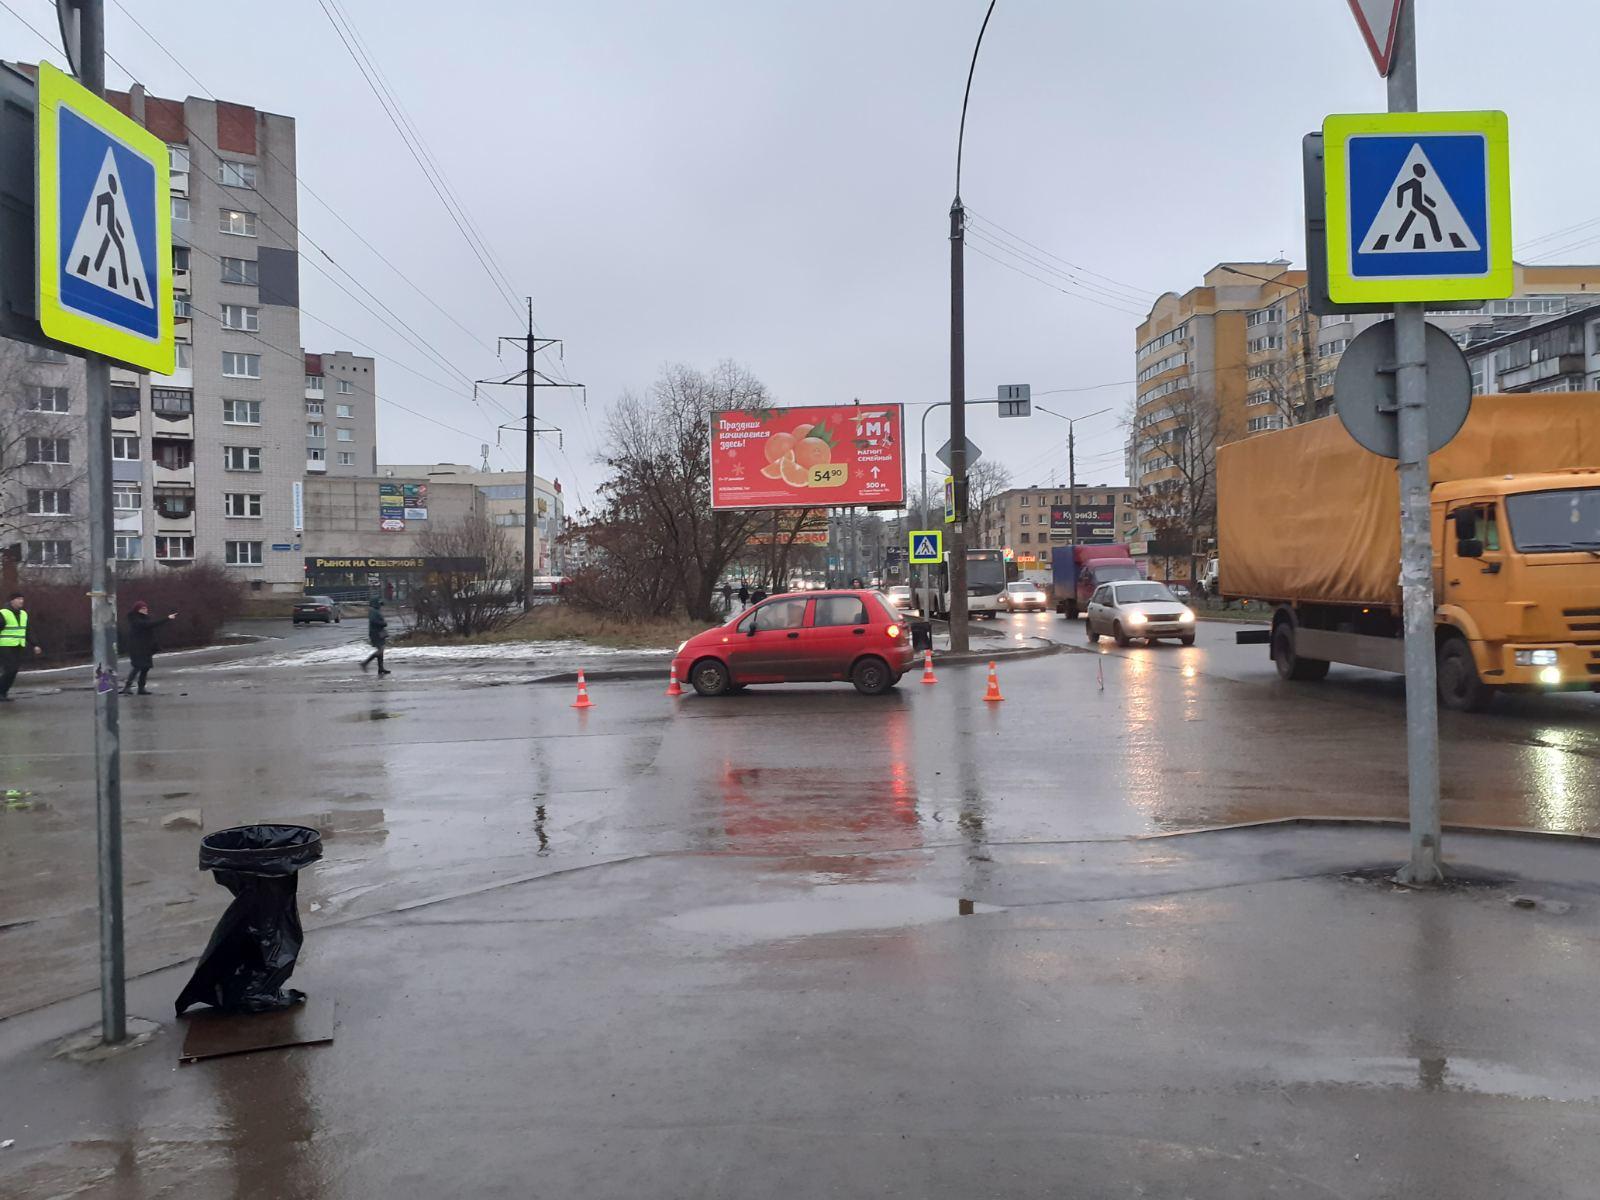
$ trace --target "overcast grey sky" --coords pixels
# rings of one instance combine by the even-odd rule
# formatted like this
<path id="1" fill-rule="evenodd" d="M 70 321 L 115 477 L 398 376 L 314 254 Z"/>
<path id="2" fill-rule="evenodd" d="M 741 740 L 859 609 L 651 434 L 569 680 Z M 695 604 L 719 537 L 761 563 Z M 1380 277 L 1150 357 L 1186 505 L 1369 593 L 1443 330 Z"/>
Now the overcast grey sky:
<path id="1" fill-rule="evenodd" d="M 645 388 L 663 362 L 743 361 L 786 403 L 899 402 L 912 406 L 948 395 L 948 213 L 962 82 L 986 0 L 724 0 L 539 2 L 535 0 L 345 0 L 341 2 L 547 335 L 566 338 L 565 371 L 588 384 L 588 412 L 573 393 L 544 391 L 541 411 L 566 431 L 563 450 L 542 449 L 541 474 L 560 476 L 573 498 L 593 498 L 602 410 L 623 388 Z M 1099 276 L 1079 276 L 1105 291 L 1064 294 L 977 255 L 998 251 L 975 237 L 967 263 L 968 394 L 989 396 L 1000 382 L 1030 382 L 1041 402 L 1068 415 L 1115 408 L 1080 428 L 1080 479 L 1122 480 L 1120 417 L 1131 398 L 1133 331 L 1150 293 L 1189 288 L 1218 259 L 1302 257 L 1298 140 L 1329 112 L 1382 110 L 1385 94 L 1344 0 L 1000 0 L 980 57 L 969 118 L 963 197 L 977 216 Z M 123 1 L 217 95 L 297 118 L 301 177 L 458 320 L 489 343 L 520 328 L 425 183 L 316 0 Z M 1511 116 L 1514 220 L 1519 244 L 1600 215 L 1592 140 L 1593 0 L 1419 0 L 1420 85 L 1424 109 L 1503 107 Z M 445 375 L 313 270 L 303 271 L 306 348 L 375 352 L 382 394 L 466 432 L 457 434 L 380 404 L 380 453 L 386 461 L 473 461 L 501 415 L 399 369 Z M 512 369 L 437 313 L 303 191 L 300 225 L 473 379 Z M 1002 423 L 983 409 L 970 421 L 973 440 L 1027 483 L 1065 477 L 1064 424 L 1044 416 Z M 181 96 L 200 90 L 110 2 L 107 46 L 158 95 Z M 44 47 L 0 10 L 8 56 L 37 59 Z M 54 27 L 48 0 L 7 0 L 42 29 Z M 1600 224 L 1529 250 L 1556 250 L 1600 232 Z M 495 466 L 520 465 L 520 439 L 511 436 Z M 1573 248 L 1562 261 L 1594 260 L 1600 242 Z"/>

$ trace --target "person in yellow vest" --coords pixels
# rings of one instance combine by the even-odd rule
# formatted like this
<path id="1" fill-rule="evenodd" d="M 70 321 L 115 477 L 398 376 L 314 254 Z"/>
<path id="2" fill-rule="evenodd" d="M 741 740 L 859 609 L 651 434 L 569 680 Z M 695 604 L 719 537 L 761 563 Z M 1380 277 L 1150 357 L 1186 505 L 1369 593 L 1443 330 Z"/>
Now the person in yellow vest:
<path id="1" fill-rule="evenodd" d="M 4 608 L 0 608 L 0 701 L 10 701 L 9 690 L 21 666 L 25 650 L 29 643 L 28 632 L 28 615 L 24 607 L 24 596 L 20 593 L 12 593 Z M 42 654 L 41 648 L 35 643 L 32 648 L 35 655 Z"/>

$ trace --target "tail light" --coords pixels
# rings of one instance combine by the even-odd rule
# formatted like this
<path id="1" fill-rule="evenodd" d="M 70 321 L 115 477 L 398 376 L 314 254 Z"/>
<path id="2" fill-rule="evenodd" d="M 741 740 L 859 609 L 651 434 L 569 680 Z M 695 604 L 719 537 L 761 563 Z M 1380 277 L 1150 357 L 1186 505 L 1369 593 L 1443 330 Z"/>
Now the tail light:
<path id="1" fill-rule="evenodd" d="M 886 629 L 887 634 L 892 640 L 899 637 L 901 630 L 898 624 L 889 624 Z"/>

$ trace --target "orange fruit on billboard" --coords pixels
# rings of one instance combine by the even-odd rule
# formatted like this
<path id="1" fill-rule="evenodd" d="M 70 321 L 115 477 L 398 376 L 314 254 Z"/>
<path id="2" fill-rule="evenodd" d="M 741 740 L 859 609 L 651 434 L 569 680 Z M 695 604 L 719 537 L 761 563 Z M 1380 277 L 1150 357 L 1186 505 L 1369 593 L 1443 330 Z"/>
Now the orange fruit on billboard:
<path id="1" fill-rule="evenodd" d="M 795 436 L 788 433 L 778 432 L 767 438 L 763 446 L 764 454 L 768 462 L 777 462 L 792 452 L 796 441 Z"/>
<path id="2" fill-rule="evenodd" d="M 831 448 L 827 442 L 817 437 L 808 437 L 801 439 L 794 447 L 794 458 L 802 467 L 809 468 L 827 463 L 831 460 Z"/>
<path id="3" fill-rule="evenodd" d="M 800 465 L 793 455 L 784 457 L 780 464 L 782 477 L 785 483 L 795 487 L 803 487 L 808 485 L 810 473 L 810 468 Z"/>
<path id="4" fill-rule="evenodd" d="M 773 480 L 778 480 L 782 475 L 782 463 L 776 461 L 769 464 L 761 470 L 760 474 L 766 478 Z"/>

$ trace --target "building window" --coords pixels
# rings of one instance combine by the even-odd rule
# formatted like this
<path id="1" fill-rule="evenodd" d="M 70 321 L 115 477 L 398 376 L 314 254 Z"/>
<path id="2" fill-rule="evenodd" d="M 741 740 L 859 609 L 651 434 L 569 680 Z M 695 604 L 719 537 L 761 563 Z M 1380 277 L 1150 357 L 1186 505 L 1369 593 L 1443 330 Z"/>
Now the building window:
<path id="1" fill-rule="evenodd" d="M 222 373 L 224 377 L 257 379 L 261 377 L 260 366 L 261 356 L 257 354 L 230 352 L 222 352 Z"/>
<path id="2" fill-rule="evenodd" d="M 1251 339 L 1247 342 L 1247 353 L 1258 353 L 1271 350 L 1282 349 L 1284 344 L 1283 334 L 1273 334 Z"/>
<path id="3" fill-rule="evenodd" d="M 35 540 L 27 542 L 26 561 L 30 567 L 63 567 L 71 565 L 72 555 L 72 543 L 68 540 Z"/>
<path id="4" fill-rule="evenodd" d="M 155 539 L 155 558 L 159 561 L 183 561 L 192 560 L 194 556 L 194 538 L 190 536 L 165 536 L 157 535 Z"/>
<path id="5" fill-rule="evenodd" d="M 160 468 L 170 471 L 182 471 L 191 468 L 193 464 L 193 443 L 186 440 L 169 440 L 157 438 L 152 440 L 152 460 Z"/>
<path id="6" fill-rule="evenodd" d="M 263 543 L 259 541 L 230 541 L 225 541 L 225 561 L 227 565 L 246 566 L 262 565 L 263 560 Z"/>
<path id="7" fill-rule="evenodd" d="M 323 438 L 326 434 L 326 428 L 325 424 L 318 422 L 308 422 L 307 427 L 307 437 Z"/>
<path id="8" fill-rule="evenodd" d="M 111 414 L 113 418 L 120 419 L 136 417 L 140 410 L 140 399 L 139 390 L 136 386 L 112 385 L 110 389 L 111 401 Z"/>
<path id="9" fill-rule="evenodd" d="M 174 372 L 192 369 L 192 345 L 187 342 L 180 341 L 175 344 L 176 354 Z"/>
<path id="10" fill-rule="evenodd" d="M 255 493 L 224 493 L 224 516 L 232 518 L 262 518 L 262 495 Z"/>
<path id="11" fill-rule="evenodd" d="M 151 387 L 152 410 L 156 413 L 171 416 L 190 416 L 193 412 L 193 392 L 189 389 L 182 389 Z"/>
<path id="12" fill-rule="evenodd" d="M 1277 305 L 1266 308 L 1252 311 L 1247 318 L 1247 327 L 1254 327 L 1265 324 L 1277 324 L 1283 320 L 1284 311 L 1282 307 Z"/>
<path id="13" fill-rule="evenodd" d="M 338 465 L 353 466 L 355 462 L 355 456 L 353 452 L 337 452 L 337 461 Z"/>
<path id="14" fill-rule="evenodd" d="M 142 558 L 142 538 L 138 535 L 116 534 L 114 538 L 114 555 L 116 559 L 124 561 L 136 561 Z"/>
<path id="15" fill-rule="evenodd" d="M 220 212 L 219 229 L 221 233 L 239 236 L 253 237 L 257 236 L 257 218 L 255 213 L 224 208 Z"/>
<path id="16" fill-rule="evenodd" d="M 222 257 L 220 261 L 221 265 L 221 282 L 225 284 L 258 285 L 258 264 L 257 260 L 228 257 Z"/>
<path id="17" fill-rule="evenodd" d="M 1247 424 L 1247 432 L 1251 433 L 1278 429 L 1282 428 L 1282 417 L 1275 414 L 1250 418 Z"/>
<path id="18" fill-rule="evenodd" d="M 112 459 L 119 461 L 138 461 L 140 457 L 140 440 L 137 436 L 121 435 L 112 435 Z"/>
<path id="19" fill-rule="evenodd" d="M 174 194 L 170 196 L 171 206 L 171 215 L 173 220 L 189 221 L 191 216 L 189 197 L 180 195 Z"/>
<path id="20" fill-rule="evenodd" d="M 1019 523 L 1025 526 L 1031 523 L 1031 515 L 1024 513 L 1019 515 Z"/>
<path id="21" fill-rule="evenodd" d="M 308 401 L 305 406 L 307 417 L 322 417 L 324 414 L 324 406 L 322 402 Z"/>
<path id="22" fill-rule="evenodd" d="M 1026 495 L 1024 495 L 1019 498 L 1019 503 L 1020 507 L 1028 507 L 1030 504 L 1030 498 Z"/>
<path id="23" fill-rule="evenodd" d="M 320 447 L 307 447 L 307 459 L 311 462 L 321 462 L 325 461 L 325 450 Z"/>
<path id="24" fill-rule="evenodd" d="M 336 381 L 336 390 L 338 394 L 352 394 L 354 390 L 353 384 L 350 380 L 341 379 Z"/>
<path id="25" fill-rule="evenodd" d="M 1246 403 L 1247 406 L 1256 406 L 1268 404 L 1272 402 L 1272 396 L 1270 391 L 1255 391 L 1247 394 Z"/>
<path id="26" fill-rule="evenodd" d="M 185 145 L 178 145 L 168 144 L 169 158 L 169 170 L 176 174 L 187 174 L 190 169 L 190 155 L 189 148 Z"/>
<path id="27" fill-rule="evenodd" d="M 346 419 L 353 419 L 353 406 L 349 404 L 338 404 L 336 407 L 336 414 L 339 418 Z"/>
<path id="28" fill-rule="evenodd" d="M 137 487 L 117 486 L 112 491 L 113 508 L 118 511 L 139 511 L 142 506 L 142 490 Z"/>
<path id="29" fill-rule="evenodd" d="M 349 442 L 353 441 L 353 430 L 341 427 L 336 430 L 336 436 L 338 441 L 343 442 Z"/>
<path id="30" fill-rule="evenodd" d="M 192 303 L 190 297 L 185 294 L 179 293 L 174 296 L 174 316 L 178 319 L 192 319 Z"/>
<path id="31" fill-rule="evenodd" d="M 186 519 L 194 513 L 194 493 L 188 489 L 178 490 L 156 488 L 153 498 L 153 506 L 158 516 L 164 519 L 176 521 Z"/>
<path id="32" fill-rule="evenodd" d="M 29 390 L 27 407 L 29 411 L 48 413 L 66 413 L 70 411 L 70 393 L 66 387 L 50 386 L 33 386 Z"/>
<path id="33" fill-rule="evenodd" d="M 256 168 L 254 164 L 231 160 L 221 159 L 218 163 L 218 182 L 224 186 L 233 187 L 254 188 L 256 184 Z"/>
<path id="34" fill-rule="evenodd" d="M 223 420 L 225 424 L 246 425 L 260 425 L 260 402 L 252 400 L 238 400 L 224 399 L 223 404 Z"/>
<path id="35" fill-rule="evenodd" d="M 39 516 L 54 515 L 71 515 L 71 489 L 44 489 L 28 488 L 27 493 L 27 511 L 29 515 Z"/>
<path id="36" fill-rule="evenodd" d="M 305 391 L 319 394 L 324 391 L 324 376 L 318 375 L 305 375 Z"/>
<path id="37" fill-rule="evenodd" d="M 224 460 L 225 470 L 237 472 L 259 472 L 261 468 L 261 451 L 259 447 L 224 446 Z"/>
<path id="38" fill-rule="evenodd" d="M 221 326 L 226 329 L 253 332 L 259 331 L 259 308 L 247 305 L 223 304 L 221 308 Z"/>
<path id="39" fill-rule="evenodd" d="M 70 464 L 70 438 L 26 437 L 25 442 L 25 459 L 28 464 Z"/>
<path id="40" fill-rule="evenodd" d="M 172 247 L 173 267 L 175 272 L 187 272 L 190 268 L 191 250 L 186 246 L 175 245 Z"/>
<path id="41" fill-rule="evenodd" d="M 1022 532 L 1020 535 L 1020 542 L 1023 544 L 1029 544 L 1031 540 L 1031 534 L 1028 532 Z"/>
<path id="42" fill-rule="evenodd" d="M 1342 353 L 1349 343 L 1349 339 L 1341 338 L 1319 343 L 1317 353 L 1319 357 L 1324 357 Z"/>

